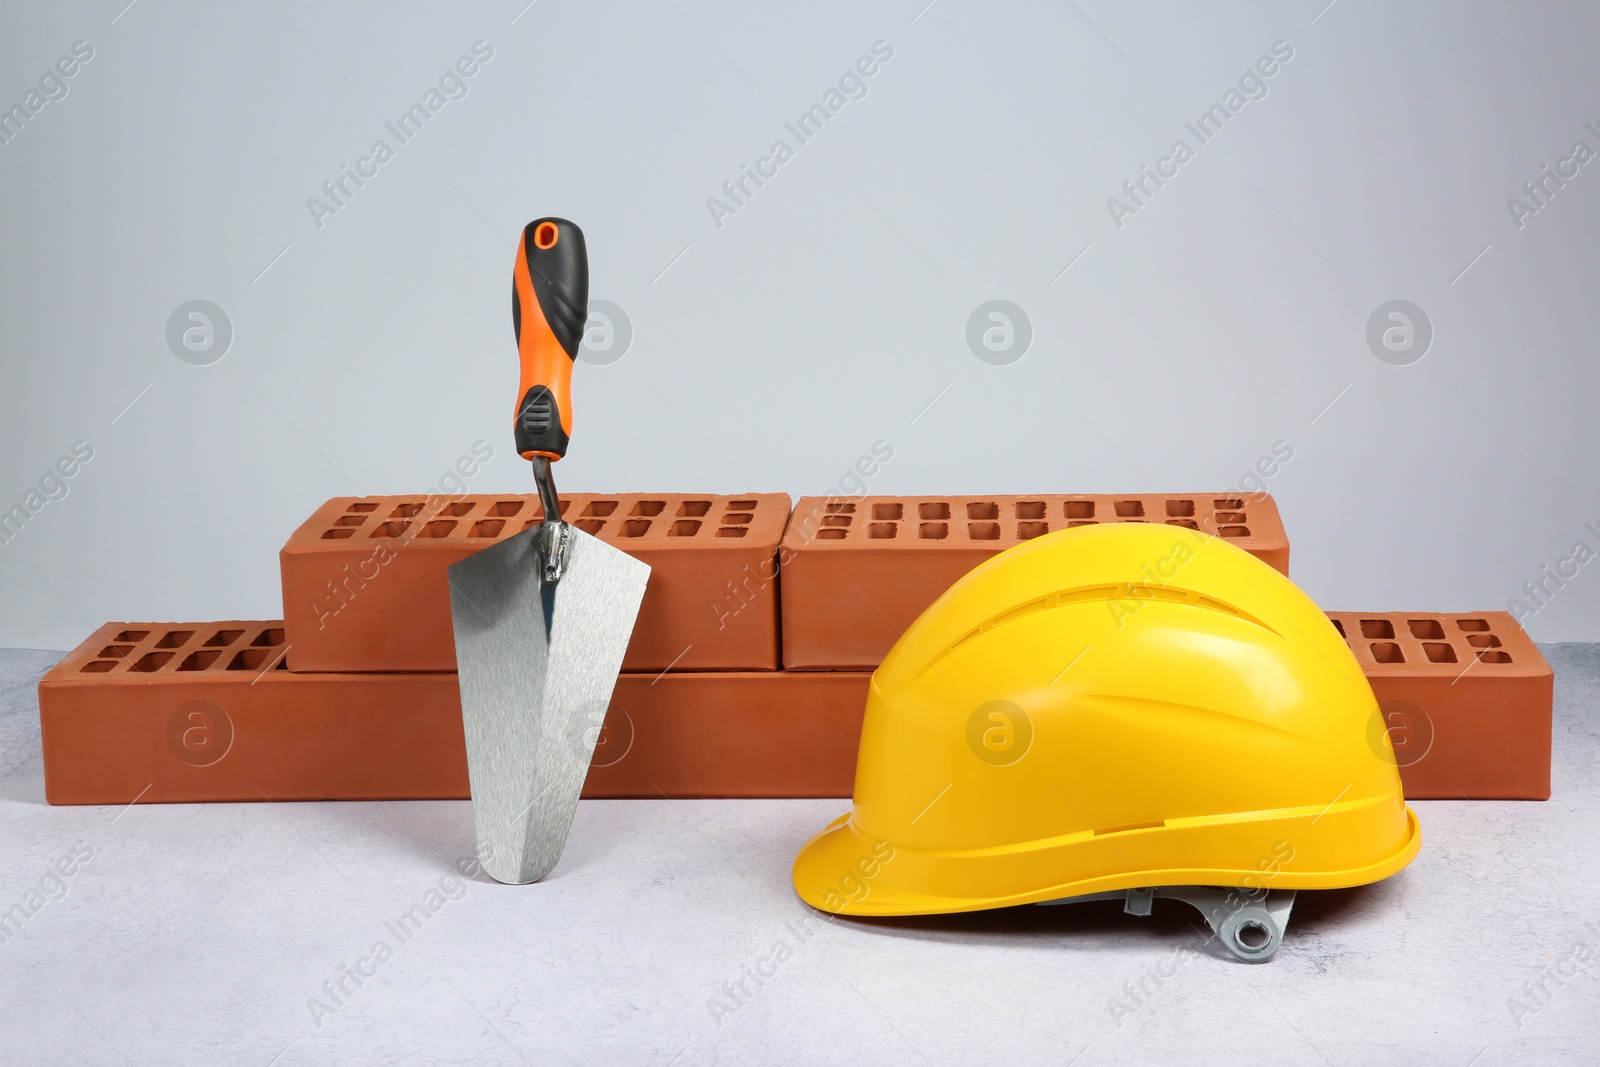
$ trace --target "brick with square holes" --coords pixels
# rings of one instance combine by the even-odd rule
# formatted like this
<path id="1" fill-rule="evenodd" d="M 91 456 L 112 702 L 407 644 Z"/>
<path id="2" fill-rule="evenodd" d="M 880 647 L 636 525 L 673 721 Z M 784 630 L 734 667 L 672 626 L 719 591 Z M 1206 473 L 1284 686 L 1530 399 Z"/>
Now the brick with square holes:
<path id="1" fill-rule="evenodd" d="M 54 804 L 113 804 L 196 801 L 464 798 L 469 794 L 455 674 L 292 673 L 283 668 L 284 630 L 279 622 L 242 621 L 202 624 L 108 623 L 51 669 L 38 686 L 47 800 Z M 583 795 L 592 796 L 847 797 L 850 793 L 869 674 L 865 672 L 728 671 L 622 675 L 605 718 Z M 1343 630 L 1381 703 L 1408 796 L 1417 799 L 1547 798 L 1549 794 L 1551 672 L 1512 617 L 1496 612 L 1462 615 L 1334 612 L 1329 617 Z M 1458 658 L 1452 663 L 1439 651 L 1428 645 L 1447 645 Z"/>
<path id="2" fill-rule="evenodd" d="M 1000 551 L 1049 532 L 1103 522 L 1160 522 L 1224 537 L 1287 575 L 1290 545 L 1272 497 L 1222 492 L 1190 494 L 982 496 L 871 496 L 855 499 L 804 497 L 797 503 L 781 546 L 783 664 L 788 669 L 858 669 L 875 667 L 908 625 L 957 579 Z"/>
<path id="3" fill-rule="evenodd" d="M 115 623 L 104 626 L 43 676 L 39 690 L 46 798 L 53 805 L 217 801 L 466 798 L 469 794 L 459 697 L 454 673 L 296 673 L 283 669 L 284 629 L 280 622 L 239 621 L 204 624 Z M 594 797 L 849 797 L 869 674 L 861 672 L 728 671 L 622 675 L 603 722 L 577 724 L 582 730 L 601 729 L 583 795 Z"/>
<path id="4" fill-rule="evenodd" d="M 536 495 L 469 495 L 458 499 L 419 496 L 337 497 L 322 505 L 291 537 L 279 554 L 290 670 L 296 671 L 434 671 L 455 669 L 446 567 L 538 521 L 543 513 Z M 651 565 L 652 571 L 633 637 L 624 660 L 624 671 L 778 668 L 776 552 L 789 512 L 786 494 L 731 496 L 679 494 L 572 494 L 562 498 L 563 515 L 577 527 Z"/>
<path id="5" fill-rule="evenodd" d="M 1460 614 L 1329 612 L 1370 681 L 1393 742 L 1406 796 L 1415 799 L 1548 799 L 1550 792 L 1553 672 L 1522 627 L 1505 611 Z"/>

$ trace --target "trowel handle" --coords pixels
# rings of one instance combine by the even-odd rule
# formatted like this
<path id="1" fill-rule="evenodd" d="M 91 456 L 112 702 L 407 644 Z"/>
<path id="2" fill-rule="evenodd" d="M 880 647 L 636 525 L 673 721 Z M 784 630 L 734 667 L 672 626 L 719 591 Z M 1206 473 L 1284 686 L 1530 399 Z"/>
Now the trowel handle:
<path id="1" fill-rule="evenodd" d="M 514 269 L 513 316 L 522 369 L 514 418 L 516 449 L 523 458 L 545 457 L 553 461 L 565 456 L 572 427 L 570 380 L 587 316 L 588 270 L 585 240 L 580 228 L 564 218 L 546 217 L 527 224 L 518 246 Z"/>

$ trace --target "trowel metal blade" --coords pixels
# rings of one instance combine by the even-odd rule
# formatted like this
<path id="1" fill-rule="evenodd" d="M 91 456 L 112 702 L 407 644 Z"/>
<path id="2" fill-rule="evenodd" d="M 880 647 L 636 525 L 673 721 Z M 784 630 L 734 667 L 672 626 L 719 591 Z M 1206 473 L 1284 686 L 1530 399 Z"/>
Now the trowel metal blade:
<path id="1" fill-rule="evenodd" d="M 650 571 L 649 566 L 576 528 L 568 528 L 569 552 L 564 575 L 553 585 L 545 585 L 533 527 L 448 567 L 459 683 L 477 842 L 483 868 L 500 882 L 519 884 L 540 880 L 561 857 L 592 755 L 636 620 Z"/>

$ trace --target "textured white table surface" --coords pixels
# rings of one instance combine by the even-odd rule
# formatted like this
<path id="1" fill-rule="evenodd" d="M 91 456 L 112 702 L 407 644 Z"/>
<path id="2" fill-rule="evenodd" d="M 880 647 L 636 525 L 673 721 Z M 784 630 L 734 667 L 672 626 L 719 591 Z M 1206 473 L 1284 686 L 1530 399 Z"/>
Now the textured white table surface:
<path id="1" fill-rule="evenodd" d="M 1200 935 L 1198 913 L 1164 901 L 1149 920 L 1123 916 L 1116 904 L 1018 909 L 959 918 L 877 923 L 822 918 L 797 901 L 787 877 L 795 850 L 847 801 L 583 801 L 563 860 L 544 884 L 509 888 L 453 871 L 472 851 L 467 802 L 262 804 L 54 808 L 44 805 L 35 684 L 57 653 L 0 652 L 0 911 L 38 891 L 40 905 L 0 947 L 0 1064 L 747 1064 L 768 1062 L 922 1064 L 1600 1064 L 1600 645 L 1546 646 L 1557 675 L 1553 800 L 1545 803 L 1417 802 L 1426 844 L 1412 867 L 1376 887 L 1300 895 L 1283 949 L 1269 965 L 1239 965 Z M 403 941 L 390 925 L 437 890 L 426 922 Z M 50 872 L 76 849 L 89 855 L 58 888 Z M 356 985 L 347 969 L 376 972 Z M 337 1002 L 323 986 L 345 980 Z"/>

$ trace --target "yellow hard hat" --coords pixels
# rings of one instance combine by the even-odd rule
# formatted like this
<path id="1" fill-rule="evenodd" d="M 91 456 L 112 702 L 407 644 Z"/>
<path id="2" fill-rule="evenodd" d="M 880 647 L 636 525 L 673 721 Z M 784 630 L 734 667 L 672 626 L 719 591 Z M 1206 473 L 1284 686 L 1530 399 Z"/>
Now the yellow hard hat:
<path id="1" fill-rule="evenodd" d="M 1236 957 L 1261 961 L 1276 952 L 1295 890 L 1352 886 L 1381 880 L 1405 867 L 1421 847 L 1420 827 L 1404 799 L 1392 748 L 1371 687 L 1328 617 L 1290 579 L 1224 540 L 1174 525 L 1127 523 L 1086 526 L 1045 535 L 998 554 L 958 581 L 909 627 L 872 676 L 859 750 L 852 809 L 804 846 L 793 867 L 794 886 L 808 905 L 841 915 L 884 916 L 955 912 L 1090 898 L 1126 898 L 1128 912 L 1148 915 L 1152 895 L 1177 897 L 1197 905 Z"/>

